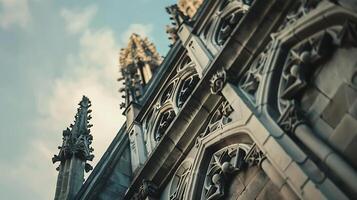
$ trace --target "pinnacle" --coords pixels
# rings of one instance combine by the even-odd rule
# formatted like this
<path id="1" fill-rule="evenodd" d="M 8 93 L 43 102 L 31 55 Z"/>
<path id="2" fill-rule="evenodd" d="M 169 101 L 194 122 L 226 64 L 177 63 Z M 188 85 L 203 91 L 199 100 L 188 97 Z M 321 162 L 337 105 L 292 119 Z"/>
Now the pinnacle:
<path id="1" fill-rule="evenodd" d="M 145 38 L 136 33 L 132 33 L 129 39 L 127 47 L 120 50 L 119 63 L 122 68 L 126 68 L 140 61 L 147 62 L 153 65 L 159 65 L 161 62 L 161 58 L 158 53 L 153 43 L 151 43 L 145 36 Z"/>
<path id="2" fill-rule="evenodd" d="M 94 150 L 90 146 L 91 142 L 92 144 L 93 137 L 90 133 L 90 129 L 93 125 L 88 122 L 92 118 L 90 114 L 93 110 L 88 109 L 91 105 L 89 98 L 83 95 L 82 99 L 78 105 L 81 106 L 77 110 L 74 123 L 69 126 L 71 128 L 67 128 L 63 132 L 63 141 L 62 146 L 59 147 L 59 153 L 53 157 L 52 162 L 54 163 L 59 161 L 64 162 L 67 160 L 72 158 L 73 156 L 85 162 L 89 160 L 90 162 L 93 158 L 93 155 L 90 153 Z"/>

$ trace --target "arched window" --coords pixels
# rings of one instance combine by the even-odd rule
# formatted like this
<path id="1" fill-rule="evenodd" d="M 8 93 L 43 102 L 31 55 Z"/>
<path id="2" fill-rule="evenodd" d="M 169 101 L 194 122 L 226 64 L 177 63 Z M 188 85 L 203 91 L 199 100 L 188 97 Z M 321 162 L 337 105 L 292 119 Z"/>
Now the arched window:
<path id="1" fill-rule="evenodd" d="M 173 108 L 169 109 L 160 114 L 158 119 L 155 125 L 154 133 L 153 135 L 156 142 L 160 141 L 161 138 L 174 119 L 176 115 L 173 109 L 171 109 Z"/>

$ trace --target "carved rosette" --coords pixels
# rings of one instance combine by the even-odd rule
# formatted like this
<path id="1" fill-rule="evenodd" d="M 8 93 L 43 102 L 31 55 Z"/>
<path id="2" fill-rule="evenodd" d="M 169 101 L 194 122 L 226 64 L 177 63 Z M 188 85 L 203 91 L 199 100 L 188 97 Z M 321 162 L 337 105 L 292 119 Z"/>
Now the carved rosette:
<path id="1" fill-rule="evenodd" d="M 218 94 L 222 91 L 225 84 L 227 80 L 226 75 L 225 69 L 224 71 L 223 69 L 215 73 L 210 80 L 210 86 L 211 86 L 210 90 L 212 94 Z"/>

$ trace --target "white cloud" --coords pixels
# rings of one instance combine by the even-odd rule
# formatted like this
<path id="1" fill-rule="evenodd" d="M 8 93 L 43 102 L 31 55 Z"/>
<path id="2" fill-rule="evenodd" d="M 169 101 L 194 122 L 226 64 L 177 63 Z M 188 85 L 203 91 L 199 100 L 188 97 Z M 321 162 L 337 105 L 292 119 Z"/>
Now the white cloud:
<path id="1" fill-rule="evenodd" d="M 51 162 L 51 155 L 53 154 L 44 142 L 36 139 L 32 141 L 27 148 L 30 149 L 30 153 L 21 158 L 21 163 L 17 165 L 10 164 L 5 162 L 1 163 L 0 161 L 0 171 L 5 173 L 0 173 L 0 179 L 5 180 L 11 183 L 16 183 L 17 187 L 23 192 L 25 190 L 32 194 L 32 198 L 44 200 L 50 197 L 53 199 L 55 190 L 55 187 L 47 188 L 46 190 L 46 186 L 54 185 L 56 178 L 57 173 Z M 25 194 L 13 194 L 14 197 L 22 196 Z"/>
<path id="2" fill-rule="evenodd" d="M 64 76 L 60 77 L 53 81 L 53 85 L 49 94 L 39 94 L 38 99 L 38 109 L 41 113 L 41 117 L 37 121 L 36 125 L 38 130 L 45 135 L 51 134 L 48 138 L 49 142 L 45 142 L 47 148 L 51 150 L 51 155 L 59 152 L 55 146 L 61 144 L 62 132 L 69 124 L 73 122 L 78 104 L 84 94 L 88 96 L 92 103 L 92 110 L 93 110 L 91 122 L 93 126 L 91 129 L 94 139 L 92 145 L 94 149 L 95 158 L 92 164 L 95 165 L 103 154 L 121 126 L 125 122 L 125 118 L 121 113 L 119 106 L 121 100 L 120 95 L 117 91 L 118 85 L 115 79 L 119 76 L 118 63 L 118 56 L 119 46 L 111 29 L 106 28 L 95 30 L 89 27 L 90 20 L 94 15 L 85 20 L 85 25 L 76 26 L 82 28 L 73 30 L 80 31 L 79 47 L 79 51 L 75 54 L 68 55 L 66 71 Z M 94 6 L 83 9 L 88 13 L 92 13 Z M 68 22 L 68 28 L 72 22 Z"/>
<path id="3" fill-rule="evenodd" d="M 72 10 L 64 8 L 62 9 L 60 13 L 63 18 L 64 18 L 66 25 L 66 29 L 69 33 L 74 34 L 80 33 L 82 31 L 87 29 L 90 22 L 97 12 L 97 7 L 93 5 L 87 7 L 82 10 L 77 10 L 79 9 Z"/>
<path id="4" fill-rule="evenodd" d="M 133 23 L 135 24 L 131 24 L 128 28 L 123 34 L 121 38 L 123 43 L 126 44 L 128 40 L 128 39 L 132 33 L 136 33 L 143 37 L 151 37 L 150 35 L 153 29 L 153 25 L 151 24 L 143 24 Z"/>
<path id="5" fill-rule="evenodd" d="M 76 55 L 71 55 L 68 64 L 72 66 L 71 71 L 65 72 L 66 76 L 55 80 L 52 90 L 52 94 L 43 94 L 40 98 L 39 104 L 43 112 L 43 116 L 38 123 L 40 130 L 57 135 L 58 144 L 60 144 L 61 130 L 65 129 L 73 120 L 76 111 L 77 105 L 83 95 L 88 96 L 92 102 L 93 117 L 91 123 L 93 124 L 92 133 L 94 137 L 93 145 L 96 157 L 95 164 L 108 146 L 125 120 L 119 109 L 120 95 L 117 91 L 117 83 L 115 80 L 119 75 L 117 65 L 118 47 L 115 41 L 112 31 L 108 29 L 94 31 L 87 29 L 80 39 L 80 52 Z"/>
<path id="6" fill-rule="evenodd" d="M 81 49 L 79 55 L 82 65 L 89 66 L 101 66 L 101 67 L 105 73 L 106 77 L 112 82 L 115 77 L 119 74 L 117 70 L 118 55 L 118 51 L 119 47 L 116 43 L 115 38 L 113 32 L 109 29 L 102 29 L 94 31 L 88 30 L 84 33 L 80 39 L 80 43 Z"/>
<path id="7" fill-rule="evenodd" d="M 63 130 L 73 122 L 78 103 L 83 95 L 88 96 L 92 102 L 93 117 L 91 121 L 93 125 L 92 132 L 94 138 L 93 143 L 95 157 L 93 165 L 97 163 L 125 120 L 119 107 L 121 96 L 117 91 L 119 85 L 115 80 L 119 76 L 118 61 L 118 52 L 121 46 L 126 45 L 129 36 L 133 31 L 143 36 L 150 36 L 153 25 L 133 24 L 120 36 L 120 41 L 116 41 L 113 31 L 109 28 L 95 29 L 90 27 L 91 21 L 97 12 L 97 7 L 93 5 L 79 10 L 63 8 L 59 14 L 64 18 L 66 31 L 71 34 L 77 34 L 79 51 L 67 56 L 67 65 L 61 73 L 65 75 L 52 80 L 43 81 L 50 84 L 51 91 L 42 90 L 37 92 L 37 109 L 40 113 L 39 117 L 34 115 L 36 133 L 28 144 L 28 151 L 25 155 L 21 155 L 21 163 L 15 165 L 7 163 L 0 163 L 0 179 L 13 182 L 20 191 L 30 191 L 32 199 L 53 199 L 57 175 L 55 168 L 51 162 L 52 155 L 58 153 L 57 146 L 61 144 Z M 31 14 L 29 8 L 29 0 L 0 0 L 0 28 L 9 28 L 15 25 L 25 29 L 31 21 Z"/>
<path id="8" fill-rule="evenodd" d="M 29 23 L 31 20 L 31 15 L 29 9 L 28 0 L 0 0 L 0 8 L 2 8 L 0 11 L 0 27 L 7 29 L 14 25 L 16 25 L 22 28 L 26 28 Z"/>
<path id="9" fill-rule="evenodd" d="M 126 120 L 119 108 L 121 94 L 117 92 L 119 85 L 115 79 L 119 77 L 118 58 L 120 46 L 126 46 L 127 40 L 131 33 L 135 32 L 143 36 L 149 36 L 152 30 L 152 25 L 132 24 L 121 36 L 122 41 L 116 41 L 113 31 L 109 28 L 93 29 L 89 26 L 90 20 L 94 17 L 96 10 L 94 5 L 83 9 L 86 14 L 77 16 L 80 22 L 74 22 L 70 20 L 69 16 L 74 16 L 72 12 L 67 9 L 62 9 L 61 16 L 65 16 L 66 27 L 69 32 L 79 34 L 79 51 L 75 54 L 68 55 L 66 68 L 65 75 L 54 80 L 50 93 L 38 94 L 38 109 L 41 113 L 41 117 L 37 120 L 36 127 L 38 132 L 42 133 L 41 142 L 37 142 L 37 150 L 42 155 L 52 155 L 59 152 L 56 146 L 61 144 L 62 132 L 69 124 L 73 122 L 78 103 L 81 99 L 82 95 L 88 96 L 92 102 L 93 118 L 90 120 L 93 125 L 91 132 L 94 138 L 92 144 L 95 156 L 93 166 L 97 163 L 117 133 L 119 129 Z M 42 158 L 38 164 L 50 168 L 46 170 L 54 170 L 55 166 L 47 166 L 51 156 L 47 156 L 46 159 Z M 51 185 L 54 187 L 56 176 L 48 180 L 43 180 L 42 184 L 52 181 Z M 38 174 L 36 169 L 34 173 Z"/>

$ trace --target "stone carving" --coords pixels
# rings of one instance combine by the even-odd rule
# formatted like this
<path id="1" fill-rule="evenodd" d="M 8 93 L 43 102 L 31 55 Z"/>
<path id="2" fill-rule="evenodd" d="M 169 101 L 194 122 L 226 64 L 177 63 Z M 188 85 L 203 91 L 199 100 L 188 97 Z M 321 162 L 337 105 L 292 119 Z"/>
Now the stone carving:
<path id="1" fill-rule="evenodd" d="M 326 31 L 322 31 L 294 46 L 290 51 L 285 62 L 282 72 L 278 94 L 278 105 L 281 115 L 278 122 L 286 132 L 293 132 L 296 126 L 304 122 L 303 118 L 303 114 L 299 107 L 298 97 L 302 95 L 306 89 L 314 73 L 321 64 L 322 60 L 325 60 L 333 54 L 337 47 L 352 46 L 356 44 L 356 26 L 353 24 L 347 21 L 342 28 L 337 29 L 333 28 Z"/>
<path id="2" fill-rule="evenodd" d="M 231 122 L 230 114 L 234 111 L 233 109 L 228 102 L 229 101 L 223 101 L 214 113 L 209 120 L 209 123 L 205 131 L 201 136 L 202 137 L 222 127 L 230 122 Z"/>
<path id="3" fill-rule="evenodd" d="M 191 94 L 197 84 L 199 80 L 199 78 L 197 74 L 193 74 L 195 75 L 190 76 L 184 80 L 183 80 L 181 84 L 182 84 L 180 89 L 179 89 L 177 101 L 177 105 L 180 109 L 181 108 Z"/>
<path id="4" fill-rule="evenodd" d="M 253 144 L 246 155 L 242 162 L 244 162 L 247 166 L 248 167 L 254 166 L 255 165 L 260 166 L 261 163 L 265 157 L 264 155 L 257 146 L 256 144 Z M 241 165 L 244 166 L 244 164 Z"/>
<path id="5" fill-rule="evenodd" d="M 93 137 L 90 133 L 90 124 L 88 124 L 88 120 L 92 117 L 88 114 L 92 111 L 88 108 L 91 106 L 91 103 L 87 97 L 84 96 L 79 104 L 80 106 L 76 115 L 75 116 L 75 122 L 70 127 L 63 131 L 63 141 L 62 146 L 58 146 L 59 151 L 58 155 L 54 155 L 52 159 L 52 163 L 60 162 L 64 162 L 70 158 L 75 157 L 85 162 L 93 160 L 94 156 L 91 152 L 93 152 L 93 148 L 89 146 L 92 143 Z M 93 168 L 88 164 L 86 164 L 85 167 L 86 172 L 90 171 Z"/>
<path id="6" fill-rule="evenodd" d="M 217 94 L 222 91 L 223 88 L 226 82 L 226 74 L 225 70 L 221 70 L 217 72 L 216 71 L 216 75 L 215 73 L 210 80 L 211 83 L 210 84 L 211 88 L 210 89 L 212 94 Z"/>
<path id="7" fill-rule="evenodd" d="M 192 163 L 189 161 L 184 161 L 180 166 L 174 176 L 171 185 L 169 199 L 172 200 L 180 200 L 184 199 L 184 195 L 188 184 L 188 178 L 191 172 Z"/>
<path id="8" fill-rule="evenodd" d="M 161 97 L 160 106 L 164 105 L 167 101 L 171 98 L 174 91 L 175 82 L 171 82 L 168 87 L 164 90 Z"/>
<path id="9" fill-rule="evenodd" d="M 278 120 L 278 124 L 286 131 L 292 133 L 298 125 L 305 122 L 303 119 L 302 113 L 298 107 L 298 103 L 296 99 L 304 90 L 307 86 L 310 79 L 317 67 L 320 60 L 331 55 L 334 49 L 334 41 L 337 37 L 336 33 L 330 32 L 323 32 L 297 45 L 291 49 L 286 60 L 282 73 L 280 83 L 278 94 L 278 104 L 281 115 Z"/>
<path id="10" fill-rule="evenodd" d="M 121 49 L 120 54 L 119 62 L 121 67 L 124 68 L 130 67 L 134 65 L 138 65 L 140 61 L 148 63 L 152 68 L 156 67 L 160 65 L 162 60 L 161 56 L 158 53 L 154 44 L 149 41 L 148 38 L 143 38 L 141 37 L 137 34 L 133 33 L 130 37 L 129 39 L 128 46 L 125 48 Z"/>
<path id="11" fill-rule="evenodd" d="M 242 6 L 241 9 L 239 9 L 232 13 L 228 15 L 223 18 L 222 19 L 221 23 L 218 28 L 216 41 L 218 45 L 223 45 L 225 41 L 226 41 L 228 37 L 232 32 L 234 28 L 238 23 L 244 15 L 248 9 L 248 7 L 244 6 Z"/>
<path id="12" fill-rule="evenodd" d="M 261 160 L 263 159 L 263 155 L 255 145 L 241 144 L 226 147 L 214 153 L 210 162 L 204 183 L 203 193 L 202 194 L 201 199 L 210 200 L 214 200 L 221 199 L 225 196 L 225 192 L 226 186 L 229 182 L 235 173 L 238 173 L 246 168 L 251 166 L 260 164 Z"/>
<path id="13" fill-rule="evenodd" d="M 154 147 L 161 138 L 176 116 L 176 112 L 181 108 L 190 96 L 192 92 L 195 88 L 199 80 L 194 64 L 188 55 L 184 55 L 179 62 L 176 67 L 176 71 L 173 72 L 172 77 L 168 82 L 168 85 L 162 90 L 157 98 L 154 102 L 152 112 L 145 117 L 144 122 L 144 139 L 148 148 L 148 152 Z"/>
<path id="14" fill-rule="evenodd" d="M 241 79 L 239 84 L 243 91 L 245 91 L 254 101 L 255 102 L 257 98 L 256 96 L 257 94 L 258 89 L 262 80 L 263 75 L 264 71 L 264 67 L 266 63 L 268 55 L 269 55 L 271 43 L 267 46 L 267 47 L 253 62 L 248 70 L 243 76 Z"/>
<path id="15" fill-rule="evenodd" d="M 185 15 L 190 17 L 191 19 L 194 16 L 200 6 L 203 2 L 203 0 L 179 0 L 178 5 L 179 8 Z"/>
<path id="16" fill-rule="evenodd" d="M 346 135 L 352 132 L 354 121 L 342 121 L 349 116 L 349 110 L 355 98 L 351 78 L 356 70 L 355 60 L 357 39 L 356 23 L 351 20 L 355 18 L 355 13 L 348 13 L 341 8 L 333 7 L 329 2 L 324 3 L 332 8 L 329 10 L 321 4 L 310 15 L 306 15 L 309 9 L 301 8 L 302 12 L 289 21 L 294 24 L 287 28 L 283 27 L 273 41 L 277 48 L 273 56 L 272 63 L 268 64 L 273 75 L 266 76 L 273 79 L 268 86 L 272 91 L 269 96 L 277 99 L 269 102 L 273 111 L 268 111 L 282 129 L 290 135 L 292 140 L 302 147 L 304 151 L 319 160 L 319 166 L 323 169 L 328 169 L 329 173 L 333 174 L 347 185 L 351 178 L 339 173 L 343 165 L 345 170 L 349 170 L 355 159 L 353 154 L 347 153 L 346 149 L 354 149 L 353 145 L 341 147 L 342 142 L 338 143 L 336 138 L 343 140 L 345 145 L 351 142 Z M 330 151 L 329 157 L 336 160 L 327 162 L 326 156 L 322 156 L 324 151 Z M 343 188 L 352 191 L 355 184 Z M 278 81 L 278 88 L 274 89 L 274 81 Z M 295 23 L 294 19 L 298 19 L 300 15 L 305 15 Z M 317 15 L 320 10 L 324 17 Z M 317 4 L 311 4 L 312 8 Z M 350 58 L 354 61 L 349 62 Z M 309 24 L 313 21 L 313 25 Z M 349 131 L 346 127 L 350 127 Z"/>
<path id="17" fill-rule="evenodd" d="M 291 100 L 301 92 L 307 85 L 308 75 L 311 75 L 315 68 L 313 64 L 324 58 L 328 57 L 332 54 L 334 47 L 333 41 L 335 36 L 330 32 L 324 32 L 319 36 L 315 38 L 311 38 L 306 42 L 299 45 L 291 50 L 287 60 L 283 69 L 280 97 L 285 100 Z"/>
<path id="18" fill-rule="evenodd" d="M 212 52 L 214 54 L 225 42 L 236 26 L 248 10 L 252 2 L 247 0 L 246 1 L 238 0 L 224 0 L 219 3 L 217 10 L 213 16 L 209 20 L 201 35 L 202 39 L 205 40 L 205 43 Z"/>
<path id="19" fill-rule="evenodd" d="M 180 109 L 187 100 L 193 91 L 199 81 L 200 80 L 195 68 L 195 64 L 190 58 L 188 55 L 185 55 L 181 61 L 177 69 L 178 76 L 181 76 L 180 81 L 180 83 L 178 87 L 176 104 L 177 104 L 178 109 L 179 107 Z"/>
<path id="20" fill-rule="evenodd" d="M 176 115 L 174 111 L 175 110 L 170 109 L 161 114 L 161 115 L 158 121 L 157 128 L 157 129 L 154 136 L 156 141 L 159 141 L 171 123 L 175 117 Z"/>
<path id="21" fill-rule="evenodd" d="M 290 133 L 294 133 L 296 127 L 301 124 L 304 123 L 306 123 L 303 116 L 302 117 L 302 113 L 299 109 L 295 104 L 291 102 L 289 106 L 286 106 L 284 111 L 281 114 L 277 122 L 281 126 L 283 130 Z"/>
<path id="22" fill-rule="evenodd" d="M 179 72 L 185 69 L 190 68 L 194 69 L 195 71 L 195 64 L 187 54 L 185 55 L 184 56 L 180 62 L 180 63 L 177 70 Z"/>
<path id="23" fill-rule="evenodd" d="M 144 94 L 145 86 L 149 81 L 152 77 L 153 72 L 155 71 L 157 67 L 161 64 L 162 60 L 155 47 L 147 38 L 143 38 L 138 35 L 134 33 L 130 36 L 128 44 L 126 48 L 121 49 L 120 54 L 119 61 L 120 65 L 121 77 L 117 80 L 123 82 L 123 87 L 119 88 L 119 92 L 124 92 L 123 99 L 124 97 L 124 102 L 120 104 L 120 108 L 125 108 L 130 102 L 134 102 L 138 103 L 140 98 Z"/>
<path id="24" fill-rule="evenodd" d="M 288 26 L 289 26 L 294 23 L 299 19 L 306 15 L 307 14 L 317 6 L 321 1 L 322 0 L 300 0 L 296 2 L 295 8 L 290 11 L 284 21 L 279 28 L 279 30 L 281 30 Z"/>
<path id="25" fill-rule="evenodd" d="M 178 38 L 177 33 L 178 30 L 181 24 L 189 21 L 189 18 L 181 11 L 177 5 L 178 4 L 176 4 L 166 7 L 166 12 L 170 15 L 171 25 L 166 26 L 166 31 L 168 35 L 169 33 L 169 39 L 173 42 L 171 43 L 175 43 Z"/>

